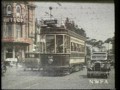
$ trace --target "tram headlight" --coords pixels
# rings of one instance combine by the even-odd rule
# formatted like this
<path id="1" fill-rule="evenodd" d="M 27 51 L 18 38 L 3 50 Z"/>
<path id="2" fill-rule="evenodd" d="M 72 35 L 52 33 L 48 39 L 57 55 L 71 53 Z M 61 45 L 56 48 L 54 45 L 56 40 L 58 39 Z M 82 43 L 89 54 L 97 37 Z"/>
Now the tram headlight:
<path id="1" fill-rule="evenodd" d="M 52 58 L 49 58 L 48 61 L 49 64 L 52 64 L 53 60 Z"/>
<path id="2" fill-rule="evenodd" d="M 53 56 L 48 56 L 48 63 L 51 64 L 52 64 L 53 60 Z"/>

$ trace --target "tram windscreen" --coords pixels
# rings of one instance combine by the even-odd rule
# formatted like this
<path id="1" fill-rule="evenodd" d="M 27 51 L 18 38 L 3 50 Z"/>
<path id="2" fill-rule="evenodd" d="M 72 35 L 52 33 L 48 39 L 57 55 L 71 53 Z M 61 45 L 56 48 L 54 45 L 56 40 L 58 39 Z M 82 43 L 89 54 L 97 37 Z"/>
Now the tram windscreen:
<path id="1" fill-rule="evenodd" d="M 46 51 L 47 53 L 70 53 L 70 37 L 65 35 L 46 35 Z M 63 37 L 64 37 L 64 40 L 63 40 Z M 63 41 L 64 41 L 64 44 L 63 44 Z M 63 49 L 65 49 L 63 50 Z M 56 40 L 56 41 L 55 41 Z M 64 46 L 63 46 L 64 45 Z M 56 47 L 55 47 L 56 46 Z M 56 50 L 56 51 L 55 51 Z"/>
<path id="2" fill-rule="evenodd" d="M 59 53 L 63 53 L 63 35 L 56 35 L 56 52 Z"/>
<path id="3" fill-rule="evenodd" d="M 49 53 L 55 53 L 55 36 L 53 35 L 46 35 L 46 52 Z"/>

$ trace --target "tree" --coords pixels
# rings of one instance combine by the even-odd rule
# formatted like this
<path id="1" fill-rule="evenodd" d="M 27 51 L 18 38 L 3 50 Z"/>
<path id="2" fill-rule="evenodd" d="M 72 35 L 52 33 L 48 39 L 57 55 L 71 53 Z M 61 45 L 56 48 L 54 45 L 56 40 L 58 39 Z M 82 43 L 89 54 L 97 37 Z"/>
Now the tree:
<path id="1" fill-rule="evenodd" d="M 101 52 L 102 50 L 102 45 L 105 43 L 101 40 L 100 40 L 96 42 L 96 47 L 98 47 Z"/>
<path id="2" fill-rule="evenodd" d="M 112 38 L 109 38 L 104 41 L 106 43 L 110 43 L 112 40 Z"/>
<path id="3" fill-rule="evenodd" d="M 114 55 L 115 47 L 115 43 L 114 45 L 115 41 L 114 42 L 115 38 L 113 37 L 112 37 L 112 42 L 111 40 L 112 46 L 112 52 Z"/>
<path id="4" fill-rule="evenodd" d="M 66 28 L 79 34 L 86 37 L 86 34 L 84 29 L 82 28 L 80 28 L 82 29 L 78 28 L 78 24 L 77 26 L 74 21 L 70 21 L 68 17 L 67 17 L 65 21 L 65 24 Z"/>
<path id="5" fill-rule="evenodd" d="M 91 39 L 90 42 L 93 47 L 97 46 L 96 45 L 96 41 L 98 40 L 94 39 Z"/>
<path id="6" fill-rule="evenodd" d="M 109 38 L 105 40 L 104 43 L 108 43 L 108 54 L 110 50 L 109 49 L 109 44 L 111 43 L 112 44 L 113 43 L 113 39 L 111 38 Z"/>
<path id="7" fill-rule="evenodd" d="M 102 45 L 105 43 L 101 40 L 91 39 L 90 39 L 88 36 L 87 39 L 86 43 L 90 45 L 92 45 L 92 47 L 95 47 L 98 48 L 101 52 L 103 47 Z"/>

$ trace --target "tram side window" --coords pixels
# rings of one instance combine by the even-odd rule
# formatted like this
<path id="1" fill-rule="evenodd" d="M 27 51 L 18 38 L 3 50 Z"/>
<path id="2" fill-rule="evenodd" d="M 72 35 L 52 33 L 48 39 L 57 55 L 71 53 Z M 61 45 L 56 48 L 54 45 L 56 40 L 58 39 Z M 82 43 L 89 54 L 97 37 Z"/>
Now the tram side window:
<path id="1" fill-rule="evenodd" d="M 71 51 L 74 51 L 74 46 L 72 41 L 71 44 Z"/>
<path id="2" fill-rule="evenodd" d="M 82 52 L 82 47 L 79 43 L 79 48 L 80 50 L 78 51 Z"/>
<path id="3" fill-rule="evenodd" d="M 85 47 L 83 45 L 82 49 L 83 47 L 82 52 L 85 52 Z"/>
<path id="4" fill-rule="evenodd" d="M 79 53 L 79 44 L 77 44 L 77 50 Z"/>
<path id="5" fill-rule="evenodd" d="M 75 44 L 73 42 L 73 51 L 75 51 Z"/>
<path id="6" fill-rule="evenodd" d="M 53 35 L 46 35 L 46 52 L 49 53 L 55 53 L 55 36 Z M 43 46 L 44 46 L 44 45 L 43 44 Z"/>
<path id="7" fill-rule="evenodd" d="M 78 44 L 78 52 L 80 52 L 80 44 Z"/>
<path id="8" fill-rule="evenodd" d="M 59 53 L 63 53 L 63 35 L 56 35 L 56 52 Z"/>
<path id="9" fill-rule="evenodd" d="M 83 45 L 81 45 L 81 52 L 85 52 L 83 51 L 85 50 Z"/>
<path id="10" fill-rule="evenodd" d="M 75 43 L 71 42 L 71 51 L 84 52 L 85 51 L 85 47 L 82 45 Z"/>
<path id="11" fill-rule="evenodd" d="M 81 45 L 81 52 L 84 52 L 84 47 L 85 46 Z"/>
<path id="12" fill-rule="evenodd" d="M 76 51 L 77 49 L 77 47 L 75 43 L 71 42 L 71 51 Z"/>
<path id="13" fill-rule="evenodd" d="M 64 40 L 64 48 L 65 50 L 64 49 L 65 53 L 70 53 L 70 37 L 65 35 Z"/>
<path id="14" fill-rule="evenodd" d="M 77 48 L 78 50 L 76 42 L 75 45 L 75 51 L 78 51 Z"/>

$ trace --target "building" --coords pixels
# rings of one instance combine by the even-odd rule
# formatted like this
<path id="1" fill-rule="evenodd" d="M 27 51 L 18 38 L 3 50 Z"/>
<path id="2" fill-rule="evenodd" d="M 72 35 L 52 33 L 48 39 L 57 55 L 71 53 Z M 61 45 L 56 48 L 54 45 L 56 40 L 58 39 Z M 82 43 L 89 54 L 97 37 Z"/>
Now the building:
<path id="1" fill-rule="evenodd" d="M 24 58 L 25 56 L 25 52 L 32 51 L 33 49 L 34 39 L 31 37 L 34 37 L 35 29 L 35 7 L 36 7 L 33 2 L 23 1 L 2 1 L 2 56 L 4 59 L 9 58 L 15 58 L 19 56 L 20 58 Z"/>

